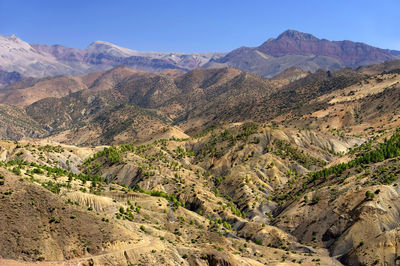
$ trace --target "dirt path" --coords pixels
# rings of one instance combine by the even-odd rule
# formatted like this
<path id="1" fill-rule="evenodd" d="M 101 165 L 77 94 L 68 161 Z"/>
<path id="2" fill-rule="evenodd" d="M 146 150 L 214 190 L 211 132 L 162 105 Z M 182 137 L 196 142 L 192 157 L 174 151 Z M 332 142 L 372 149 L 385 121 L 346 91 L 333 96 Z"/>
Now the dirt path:
<path id="1" fill-rule="evenodd" d="M 138 243 L 125 249 L 117 250 L 101 254 L 83 257 L 71 260 L 65 261 L 60 261 L 38 262 L 26 262 L 14 260 L 4 259 L 0 258 L 0 266 L 42 266 L 51 265 L 74 266 L 80 266 L 84 263 L 92 259 L 94 260 L 100 258 L 114 255 L 131 251 L 131 250 L 145 248 L 152 246 L 153 244 L 149 237 L 145 237 L 147 238 L 141 240 L 141 243 Z"/>

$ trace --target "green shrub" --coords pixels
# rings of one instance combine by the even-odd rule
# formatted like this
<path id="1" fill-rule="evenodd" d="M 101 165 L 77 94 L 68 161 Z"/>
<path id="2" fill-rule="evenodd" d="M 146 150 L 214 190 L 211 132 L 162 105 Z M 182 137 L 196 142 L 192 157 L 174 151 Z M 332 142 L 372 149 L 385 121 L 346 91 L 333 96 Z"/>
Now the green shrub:
<path id="1" fill-rule="evenodd" d="M 33 171 L 33 173 L 38 174 L 44 174 L 44 171 L 39 168 L 35 168 Z"/>
<path id="2" fill-rule="evenodd" d="M 315 204 L 319 202 L 320 198 L 319 196 L 313 196 L 312 201 L 313 204 Z"/>
<path id="3" fill-rule="evenodd" d="M 224 227 L 229 230 L 231 229 L 231 225 L 225 221 L 224 220 L 223 225 Z"/>
<path id="4" fill-rule="evenodd" d="M 260 239 L 254 239 L 254 242 L 258 245 L 262 245 L 263 243 L 264 242 Z"/>
<path id="5" fill-rule="evenodd" d="M 367 192 L 366 190 L 365 196 L 367 200 L 372 200 L 375 196 L 375 194 L 368 190 Z"/>
<path id="6" fill-rule="evenodd" d="M 52 216 L 49 221 L 50 223 L 54 223 L 52 222 L 56 223 L 60 223 L 60 218 L 55 218 L 57 217 Z"/>
<path id="7" fill-rule="evenodd" d="M 61 184 L 57 183 L 55 183 L 50 180 L 50 181 L 42 183 L 42 186 L 47 189 L 56 194 L 59 194 L 61 189 Z"/>
<path id="8" fill-rule="evenodd" d="M 11 171 L 15 174 L 17 175 L 21 175 L 21 169 L 18 167 L 14 167 Z"/>

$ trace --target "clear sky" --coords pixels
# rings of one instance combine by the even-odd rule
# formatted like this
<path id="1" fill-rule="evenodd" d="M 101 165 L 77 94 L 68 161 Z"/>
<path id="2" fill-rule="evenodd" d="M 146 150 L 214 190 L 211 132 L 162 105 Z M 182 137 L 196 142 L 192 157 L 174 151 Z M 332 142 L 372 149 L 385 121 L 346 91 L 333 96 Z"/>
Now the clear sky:
<path id="1" fill-rule="evenodd" d="M 98 40 L 108 41 L 121 46 L 141 51 L 165 51 L 188 52 L 228 51 L 243 46 L 257 46 L 271 37 L 275 37 L 285 30 L 290 29 L 311 33 L 317 37 L 332 40 L 350 40 L 363 42 L 380 47 L 400 50 L 400 0 L 279 0 L 212 0 L 130 0 L 14 0 L 0 0 L 0 35 L 15 34 L 22 39 L 31 43 L 60 44 L 76 48 L 84 48 L 92 42 Z"/>

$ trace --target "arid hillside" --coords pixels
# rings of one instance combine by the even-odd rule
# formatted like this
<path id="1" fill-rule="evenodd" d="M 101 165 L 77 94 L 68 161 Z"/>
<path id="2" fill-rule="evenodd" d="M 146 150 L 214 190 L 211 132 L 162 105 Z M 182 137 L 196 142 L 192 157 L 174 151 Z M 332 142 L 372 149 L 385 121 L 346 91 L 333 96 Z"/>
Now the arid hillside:
<path id="1" fill-rule="evenodd" d="M 246 265 L 294 263 L 330 265 L 391 264 L 397 260 L 398 211 L 393 202 L 398 201 L 397 157 L 400 153 L 399 133 L 391 131 L 375 133 L 369 137 L 357 137 L 352 135 L 277 127 L 253 123 L 237 123 L 211 128 L 194 137 L 161 139 L 141 145 L 127 144 L 89 148 L 58 144 L 47 140 L 14 142 L 2 141 L 1 146 L 1 177 L 2 209 L 10 211 L 0 221 L 5 229 L 2 244 L 12 231 L 15 238 L 28 237 L 36 241 L 12 242 L 2 249 L 0 256 L 9 260 L 82 262 L 97 264 L 162 263 L 192 265 Z M 40 227 L 39 231 L 29 231 L 18 225 L 29 216 L 29 228 Z M 86 220 L 92 220 L 90 228 L 73 229 L 78 224 L 87 224 Z M 362 230 L 367 226 L 371 231 Z"/>
<path id="2" fill-rule="evenodd" d="M 225 184 L 235 176 L 219 177 L 196 161 L 209 156 L 206 151 L 198 155 L 185 150 L 186 145 L 195 145 L 194 140 L 164 140 L 141 146 L 123 146 L 94 149 L 52 144 L 21 142 L 15 143 L 3 141 L 1 145 L 2 155 L 0 191 L 2 195 L 1 205 L 6 214 L 0 220 L 3 230 L 0 239 L 4 245 L 1 250 L 1 262 L 19 265 L 17 261 L 37 261 L 41 262 L 52 261 L 60 264 L 83 263 L 87 265 L 119 265 L 164 263 L 170 265 L 250 265 L 277 264 L 282 261 L 310 263 L 316 262 L 340 264 L 329 257 L 324 249 L 310 247 L 300 243 L 293 237 L 276 227 L 270 226 L 263 214 L 256 211 L 258 204 L 253 207 L 239 203 L 237 197 L 231 198 Z M 237 187 L 250 199 L 267 197 L 268 180 L 250 178 L 252 182 Z M 254 187 L 253 182 L 262 182 L 264 189 L 253 193 L 247 190 Z M 209 133 L 195 142 L 203 146 L 209 139 Z M 275 204 L 265 198 L 264 208 L 272 208 Z M 238 133 L 242 132 L 241 127 L 231 129 Z M 238 145 L 244 141 L 239 140 Z"/>
<path id="3" fill-rule="evenodd" d="M 315 73 L 305 73 L 295 69 L 286 72 L 270 80 L 232 68 L 208 69 L 199 69 L 183 74 L 171 71 L 158 74 L 137 71 L 124 67 L 118 67 L 108 71 L 92 73 L 85 76 L 64 76 L 37 80 L 33 79 L 21 81 L 3 89 L 1 102 L 9 105 L 4 114 L 11 122 L 8 130 L 1 134 L 5 138 L 18 140 L 24 137 L 54 137 L 58 135 L 57 140 L 77 145 L 90 144 L 122 143 L 126 141 L 147 141 L 172 126 L 178 127 L 188 135 L 194 135 L 209 126 L 220 123 L 249 121 L 266 122 L 282 114 L 289 114 L 294 111 L 298 115 L 304 114 L 304 110 L 298 111 L 306 103 L 315 100 L 326 93 L 349 87 L 366 79 L 368 75 L 349 69 L 332 72 L 319 71 Z M 34 126 L 28 134 L 23 131 L 17 135 L 9 134 L 10 130 L 15 131 L 20 127 L 21 121 L 31 120 L 40 125 L 40 129 Z M 11 105 L 20 105 L 14 111 Z M 135 125 L 135 131 L 131 125 Z M 61 136 L 67 136 L 64 140 Z"/>
<path id="4" fill-rule="evenodd" d="M 6 88 L 15 88 L 10 92 L 52 90 L 52 84 L 74 84 L 75 91 L 55 90 L 54 95 L 16 106 L 9 103 L 0 105 L 1 136 L 6 140 L 0 141 L 0 206 L 4 213 L 0 218 L 0 264 L 21 265 L 25 263 L 73 265 L 298 265 L 396 265 L 400 257 L 399 165 L 400 151 L 399 110 L 400 77 L 396 62 L 359 68 L 310 73 L 292 68 L 270 80 L 234 68 L 198 69 L 185 73 L 173 70 L 157 74 L 138 71 L 122 67 L 87 75 L 23 80 Z"/>

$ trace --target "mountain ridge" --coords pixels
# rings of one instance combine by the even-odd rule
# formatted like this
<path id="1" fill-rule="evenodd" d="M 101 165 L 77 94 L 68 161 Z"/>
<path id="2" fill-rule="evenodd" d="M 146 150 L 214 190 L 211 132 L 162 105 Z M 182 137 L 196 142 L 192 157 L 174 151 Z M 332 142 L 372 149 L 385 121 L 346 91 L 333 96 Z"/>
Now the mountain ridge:
<path id="1" fill-rule="evenodd" d="M 193 53 L 189 54 L 172 52 L 142 52 L 122 47 L 106 41 L 94 41 L 84 49 L 71 48 L 61 45 L 30 44 L 20 39 L 16 36 L 0 36 L 0 64 L 3 71 L 11 72 L 15 71 L 24 76 L 41 77 L 59 75 L 82 75 L 94 71 L 103 71 L 122 64 L 137 70 L 141 70 L 153 72 L 159 72 L 169 69 L 188 71 L 198 68 L 234 67 L 251 73 L 270 78 L 292 67 L 296 67 L 306 71 L 316 72 L 318 69 L 335 70 L 345 67 L 350 67 L 354 68 L 365 65 L 379 63 L 386 61 L 400 58 L 400 51 L 377 48 L 363 43 L 348 41 L 332 41 L 317 38 L 311 34 L 288 29 L 276 38 L 270 38 L 259 46 L 255 47 L 249 47 L 243 46 L 228 53 Z"/>
<path id="2" fill-rule="evenodd" d="M 365 65 L 381 63 L 390 60 L 398 59 L 398 51 L 377 48 L 360 42 L 344 41 L 331 41 L 324 39 L 320 39 L 311 34 L 301 32 L 294 30 L 287 30 L 279 35 L 277 38 L 270 38 L 258 47 L 241 47 L 230 52 L 223 57 L 212 61 L 206 66 L 211 67 L 217 67 L 228 66 L 233 67 L 269 78 L 270 78 L 292 67 L 296 67 L 306 71 L 316 72 L 318 69 L 329 70 L 337 70 L 341 68 L 348 67 L 354 68 Z"/>
<path id="3" fill-rule="evenodd" d="M 341 41 L 331 41 L 324 39 L 320 39 L 312 35 L 313 34 L 304 33 L 292 30 L 288 30 L 279 35 L 277 39 L 271 40 L 264 43 L 260 46 L 257 49 L 267 54 L 275 56 L 281 56 L 289 54 L 314 55 L 330 56 L 343 61 L 346 66 L 353 67 L 366 64 L 361 61 L 370 56 L 373 61 L 367 62 L 367 64 L 371 64 L 394 59 L 391 55 L 391 50 L 376 48 L 360 42 L 355 42 L 347 40 Z M 356 58 L 354 59 L 348 58 L 353 54 Z M 360 55 L 359 50 L 363 50 Z"/>

